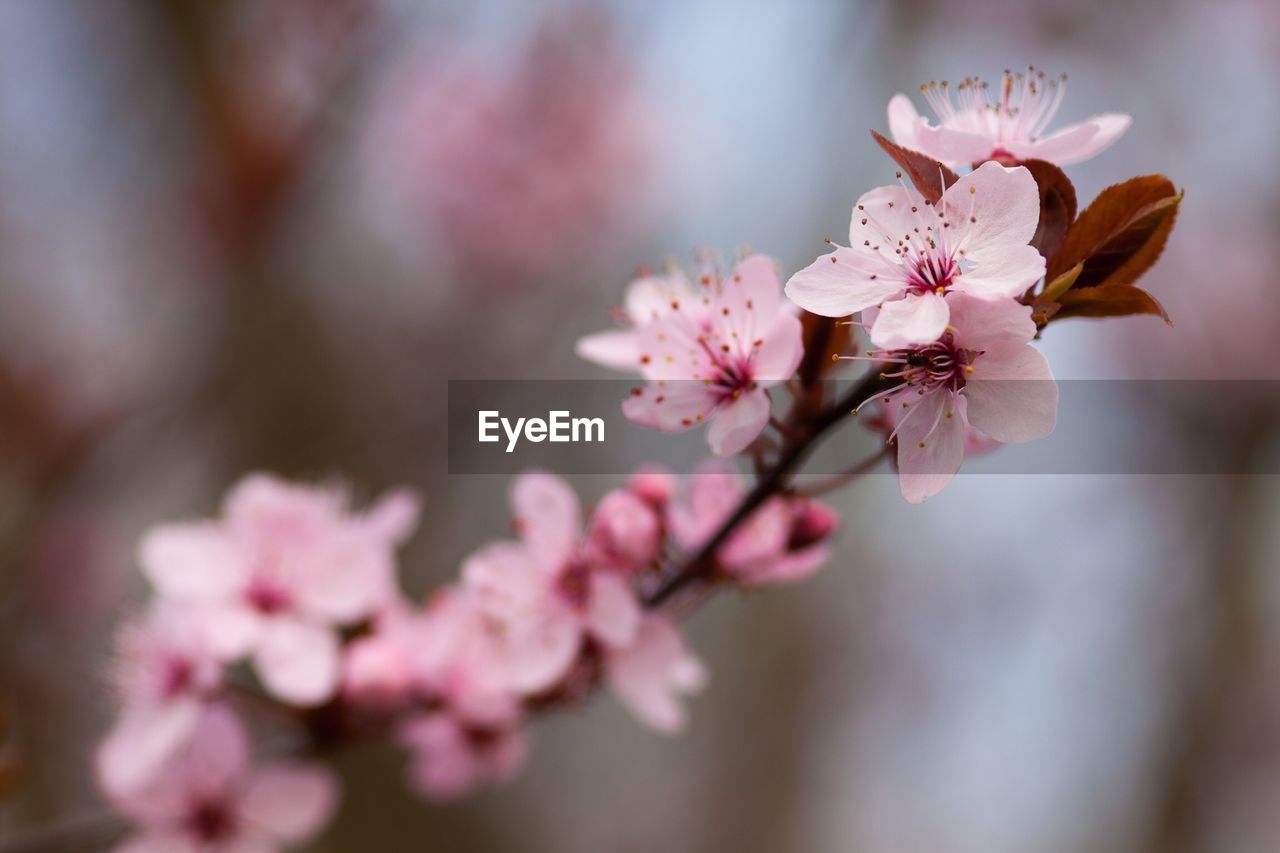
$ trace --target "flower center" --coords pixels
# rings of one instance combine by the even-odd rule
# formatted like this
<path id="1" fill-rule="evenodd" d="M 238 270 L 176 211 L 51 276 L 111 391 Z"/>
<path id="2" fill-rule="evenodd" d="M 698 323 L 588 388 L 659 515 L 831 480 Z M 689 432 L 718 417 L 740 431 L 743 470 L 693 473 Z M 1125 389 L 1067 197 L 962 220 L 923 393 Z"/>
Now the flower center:
<path id="1" fill-rule="evenodd" d="M 587 606 L 590 588 L 590 569 L 584 561 L 575 557 L 564 566 L 557 580 L 557 590 L 575 609 L 584 610 Z"/>
<path id="2" fill-rule="evenodd" d="M 727 342 L 716 345 L 705 335 L 700 335 L 697 341 L 709 357 L 711 368 L 703 378 L 705 383 L 719 392 L 722 398 L 729 397 L 736 399 L 741 393 L 754 389 L 755 385 L 750 359 L 738 356 Z"/>
<path id="3" fill-rule="evenodd" d="M 289 609 L 292 603 L 292 597 L 283 587 L 266 579 L 258 578 L 251 583 L 245 592 L 245 599 L 251 608 L 264 615 L 276 615 Z"/>
<path id="4" fill-rule="evenodd" d="M 195 672 L 195 668 L 191 661 L 185 658 L 176 657 L 166 660 L 160 682 L 160 692 L 162 699 L 171 700 L 189 692 L 193 687 Z"/>
<path id="5" fill-rule="evenodd" d="M 220 800 L 206 800 L 195 805 L 188 817 L 188 826 L 195 836 L 205 842 L 214 843 L 226 840 L 232 833 L 234 822 L 226 803 Z"/>

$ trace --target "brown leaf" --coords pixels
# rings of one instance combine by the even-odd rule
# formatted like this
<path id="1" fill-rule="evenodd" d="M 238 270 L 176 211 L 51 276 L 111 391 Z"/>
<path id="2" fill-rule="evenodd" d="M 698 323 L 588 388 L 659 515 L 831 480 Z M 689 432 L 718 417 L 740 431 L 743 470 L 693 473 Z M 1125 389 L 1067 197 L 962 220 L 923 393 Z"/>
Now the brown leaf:
<path id="1" fill-rule="evenodd" d="M 1075 219 L 1077 210 L 1077 200 L 1074 187 L 1064 172 L 1054 164 L 1042 160 L 1032 159 L 1020 163 L 1030 171 L 1037 184 L 1040 194 L 1040 217 L 1037 229 L 1031 242 L 1047 260 L 1057 252 L 1070 226 Z"/>
<path id="2" fill-rule="evenodd" d="M 937 203 L 945 190 L 958 180 L 958 176 L 951 170 L 936 160 L 924 154 L 900 146 L 872 129 L 873 138 L 903 170 L 926 201 L 932 204 Z"/>
<path id="3" fill-rule="evenodd" d="M 1165 176 L 1148 174 L 1107 188 L 1095 199 L 1068 230 L 1059 249 L 1048 262 L 1047 278 L 1051 280 L 1082 261 L 1085 266 L 1071 290 L 1117 284 L 1132 284 L 1157 260 L 1173 226 L 1182 196 Z"/>
<path id="4" fill-rule="evenodd" d="M 1081 289 L 1071 288 L 1057 301 L 1058 309 L 1049 315 L 1054 319 L 1077 317 L 1099 318 L 1149 314 L 1159 316 L 1172 326 L 1172 322 L 1161 304 L 1147 292 L 1133 285 L 1120 283 L 1111 283 Z"/>

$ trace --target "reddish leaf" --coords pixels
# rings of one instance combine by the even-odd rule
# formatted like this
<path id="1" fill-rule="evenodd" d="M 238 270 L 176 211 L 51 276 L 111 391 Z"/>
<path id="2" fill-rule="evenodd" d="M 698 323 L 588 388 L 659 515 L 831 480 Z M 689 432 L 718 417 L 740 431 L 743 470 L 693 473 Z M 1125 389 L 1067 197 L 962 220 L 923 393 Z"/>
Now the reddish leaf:
<path id="1" fill-rule="evenodd" d="M 1041 205 L 1039 224 L 1031 242 L 1047 260 L 1051 258 L 1062 244 L 1064 237 L 1076 216 L 1077 200 L 1073 185 L 1064 172 L 1054 164 L 1042 160 L 1032 159 L 1020 163 L 1030 171 L 1039 188 Z"/>
<path id="2" fill-rule="evenodd" d="M 1144 290 L 1129 284 L 1113 283 L 1079 289 L 1068 290 L 1059 300 L 1057 309 L 1048 314 L 1054 319 L 1063 319 L 1071 317 L 1084 317 L 1097 318 L 1149 314 L 1159 316 L 1172 326 L 1172 321 L 1158 301 Z"/>
<path id="3" fill-rule="evenodd" d="M 1051 280 L 1082 261 L 1083 269 L 1072 290 L 1116 284 L 1132 284 L 1157 260 L 1173 226 L 1182 196 L 1168 179 L 1160 175 L 1141 176 L 1105 189 L 1068 229 L 1060 247 L 1048 263 L 1047 277 Z"/>
<path id="4" fill-rule="evenodd" d="M 873 138 L 903 170 L 926 201 L 932 204 L 937 203 L 944 191 L 958 180 L 958 176 L 951 170 L 936 160 L 924 154 L 910 150 L 898 145 L 872 129 Z"/>

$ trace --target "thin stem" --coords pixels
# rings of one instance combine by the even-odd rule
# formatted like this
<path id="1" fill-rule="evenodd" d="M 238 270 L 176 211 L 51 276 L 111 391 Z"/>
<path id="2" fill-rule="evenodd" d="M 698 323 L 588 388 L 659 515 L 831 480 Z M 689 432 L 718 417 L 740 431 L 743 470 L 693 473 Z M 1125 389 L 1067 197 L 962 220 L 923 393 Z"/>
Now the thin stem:
<path id="1" fill-rule="evenodd" d="M 806 497 L 816 497 L 830 493 L 844 487 L 854 480 L 870 471 L 889 455 L 891 447 L 886 444 L 873 454 L 847 468 L 843 471 L 823 479 L 809 486 L 792 488 L 795 494 Z"/>

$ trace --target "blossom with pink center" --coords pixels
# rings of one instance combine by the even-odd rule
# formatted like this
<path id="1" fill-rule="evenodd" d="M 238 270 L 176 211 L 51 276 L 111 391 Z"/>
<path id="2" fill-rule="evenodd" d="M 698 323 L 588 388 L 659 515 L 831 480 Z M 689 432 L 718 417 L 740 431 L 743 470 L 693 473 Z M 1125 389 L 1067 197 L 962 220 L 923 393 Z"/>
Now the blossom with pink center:
<path id="1" fill-rule="evenodd" d="M 477 592 L 484 610 L 501 626 L 500 634 L 512 684 L 520 693 L 538 693 L 553 686 L 567 675 L 588 640 L 608 648 L 625 646 L 632 642 L 640 620 L 640 604 L 627 578 L 622 573 L 590 563 L 582 546 L 582 513 L 577 497 L 565 481 L 547 473 L 529 473 L 515 479 L 510 496 L 520 541 L 493 544 L 470 556 L 463 568 L 464 584 Z"/>
<path id="2" fill-rule="evenodd" d="M 739 526 L 717 550 L 716 565 L 722 574 L 748 586 L 799 581 L 809 577 L 824 565 L 829 555 L 828 540 L 836 528 L 837 515 L 828 507 L 812 499 L 778 496 L 766 501 Z M 712 461 L 701 466 L 693 476 L 684 502 L 671 504 L 666 518 L 672 535 L 681 546 L 692 551 L 699 549 L 708 541 L 739 506 L 747 491 L 742 479 L 728 464 Z"/>
<path id="3" fill-rule="evenodd" d="M 627 290 L 623 306 L 617 311 L 623 328 L 594 333 L 578 340 L 575 350 L 584 359 L 612 369 L 631 371 L 638 369 L 640 354 L 640 332 L 643 328 L 668 316 L 674 312 L 685 311 L 698 323 L 709 314 L 709 306 L 702 302 L 696 290 L 682 270 L 676 268 L 665 274 L 642 276 L 632 281 Z"/>
<path id="4" fill-rule="evenodd" d="M 990 161 L 957 181 L 934 206 L 904 185 L 880 187 L 862 196 L 853 210 L 849 247 L 839 246 L 793 276 L 785 287 L 788 297 L 804 309 L 823 316 L 842 317 L 877 306 L 881 307 L 870 332 L 872 344 L 887 349 L 936 341 L 948 326 L 952 296 L 964 294 L 997 301 L 1020 295 L 1045 274 L 1045 260 L 1029 242 L 1037 229 L 1040 209 L 1039 194 L 1035 180 L 1025 167 L 1008 168 Z"/>
<path id="5" fill-rule="evenodd" d="M 318 833 L 330 819 L 337 800 L 337 785 L 331 774 L 317 766 L 287 763 L 251 768 L 248 735 L 230 709 L 216 705 L 206 711 L 183 751 L 174 757 L 152 784 L 137 794 L 121 796 L 107 792 L 114 807 L 138 825 L 138 832 L 115 848 L 118 853 L 266 853 L 304 842 Z"/>
<path id="6" fill-rule="evenodd" d="M 608 650 L 605 657 L 605 677 L 611 689 L 640 721 L 662 732 L 674 734 L 682 730 L 687 722 L 681 696 L 700 691 L 706 682 L 705 669 L 699 660 L 690 653 L 680 632 L 669 618 L 656 614 L 646 614 L 640 625 L 634 642 L 625 648 Z"/>
<path id="7" fill-rule="evenodd" d="M 113 675 L 122 705 L 121 715 L 96 752 L 96 766 L 103 789 L 121 795 L 136 791 L 152 780 L 161 767 L 188 741 L 199 719 L 205 702 L 222 686 L 223 665 L 206 624 L 197 614 L 161 602 L 152 608 L 143 619 L 124 625 L 117 637 L 118 658 Z"/>
<path id="8" fill-rule="evenodd" d="M 995 92 L 985 81 L 975 77 L 966 78 L 952 90 L 947 82 L 923 84 L 920 89 L 939 120 L 936 126 L 920 115 L 908 96 L 896 94 L 887 107 L 890 131 L 896 143 L 951 165 L 997 160 L 1003 162 L 1039 159 L 1066 166 L 1093 157 L 1114 143 L 1131 125 L 1130 115 L 1115 113 L 1100 114 L 1045 135 L 1065 95 L 1066 75 L 1053 81 L 1031 67 L 1025 74 L 1006 71 Z"/>
<path id="9" fill-rule="evenodd" d="M 721 281 L 708 274 L 700 278 L 701 292 L 687 311 L 685 302 L 673 303 L 670 315 L 639 330 L 640 372 L 650 384 L 637 390 L 623 403 L 623 413 L 633 422 L 669 431 L 682 431 L 706 423 L 708 444 L 716 455 L 726 456 L 741 452 L 761 433 L 770 418 L 771 402 L 767 388 L 791 378 L 803 355 L 802 324 L 781 298 L 780 280 L 772 259 L 754 254 L 739 263 L 732 274 Z"/>
<path id="10" fill-rule="evenodd" d="M 407 721 L 398 730 L 399 742 L 411 752 L 409 778 L 411 786 L 425 798 L 438 801 L 456 800 L 482 785 L 503 782 L 513 777 L 524 764 L 527 754 L 527 742 L 524 730 L 515 725 L 489 726 L 478 724 L 442 712 L 425 714 Z"/>
<path id="11" fill-rule="evenodd" d="M 214 620 L 216 633 L 227 650 L 251 655 L 256 671 L 269 691 L 284 701 L 305 706 L 323 702 L 334 693 L 340 678 L 339 644 L 334 629 L 367 618 L 395 595 L 394 549 L 416 525 L 417 500 L 406 492 L 394 493 L 363 514 L 350 513 L 344 496 L 336 491 L 292 485 L 265 475 L 249 475 L 228 494 L 221 521 L 160 526 L 146 533 L 139 549 L 143 571 L 164 598 L 198 608 Z"/>
<path id="12" fill-rule="evenodd" d="M 877 404 L 893 411 L 901 492 L 909 502 L 918 503 L 942 490 L 954 477 L 964 458 L 970 424 L 995 441 L 1006 443 L 1027 441 L 1049 435 L 1055 424 L 1058 392 L 1046 359 L 1029 344 L 1036 332 L 1029 307 L 1011 300 L 991 302 L 960 294 L 952 303 L 951 326 L 938 340 L 927 344 L 875 351 L 870 357 L 881 365 L 882 376 L 898 383 L 874 398 Z"/>

